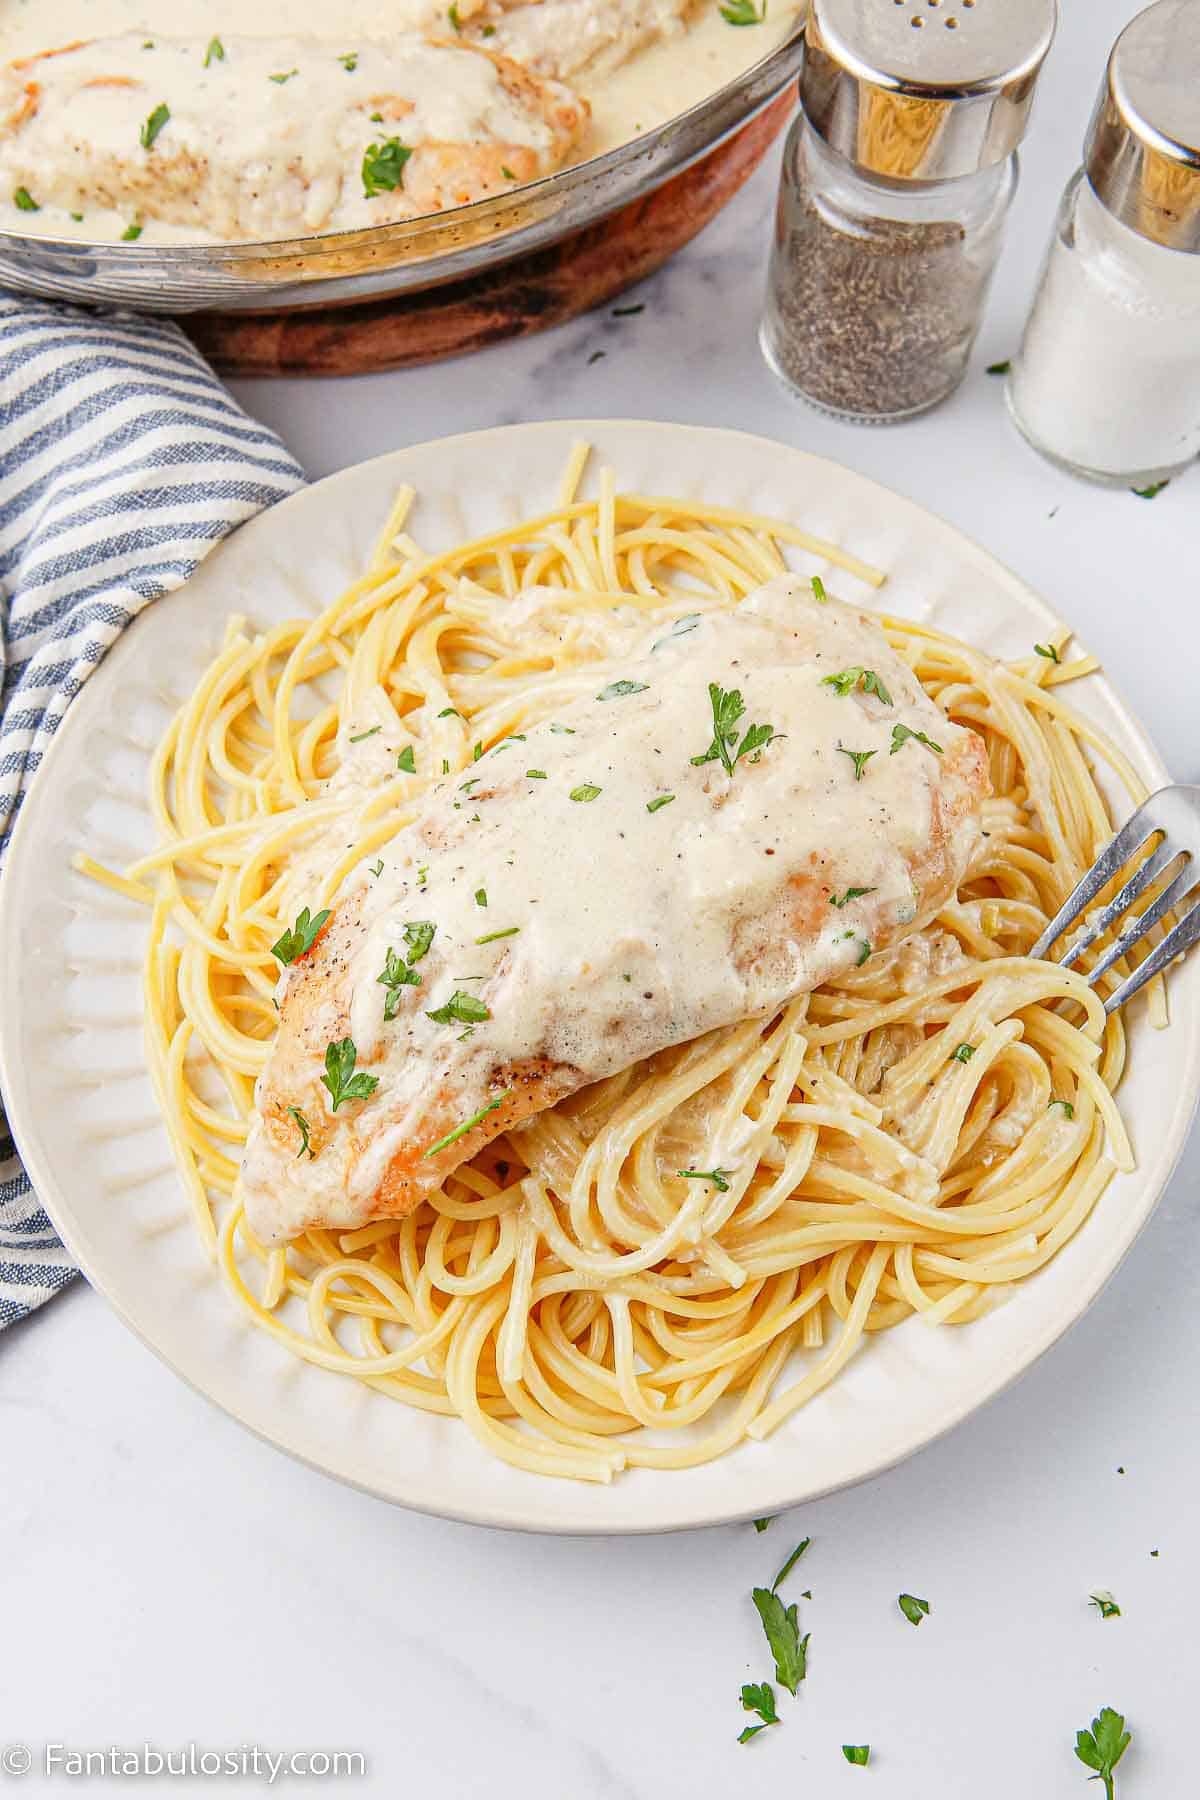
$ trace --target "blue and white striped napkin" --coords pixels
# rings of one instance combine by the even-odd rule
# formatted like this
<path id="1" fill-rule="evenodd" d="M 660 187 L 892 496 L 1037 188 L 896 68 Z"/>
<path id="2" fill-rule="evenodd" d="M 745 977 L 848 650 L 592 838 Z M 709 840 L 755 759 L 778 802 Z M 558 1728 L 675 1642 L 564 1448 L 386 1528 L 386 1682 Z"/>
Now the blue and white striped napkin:
<path id="1" fill-rule="evenodd" d="M 304 473 L 276 437 L 244 414 L 177 326 L 118 311 L 97 313 L 0 294 L 0 872 L 10 828 L 69 702 L 125 626 L 149 603 L 183 584 L 212 546 L 249 517 L 303 485 Z M 17 1157 L 0 1098 L 0 1329 L 35 1309 L 74 1277 L 73 1268 Z"/>

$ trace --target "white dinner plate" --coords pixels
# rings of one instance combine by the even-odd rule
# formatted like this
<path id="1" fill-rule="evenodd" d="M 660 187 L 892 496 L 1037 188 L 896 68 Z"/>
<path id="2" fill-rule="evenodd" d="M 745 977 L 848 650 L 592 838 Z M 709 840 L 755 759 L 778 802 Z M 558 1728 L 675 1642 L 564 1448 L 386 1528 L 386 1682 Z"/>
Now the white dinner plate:
<path id="1" fill-rule="evenodd" d="M 154 844 L 145 791 L 152 745 L 212 654 L 231 610 L 261 626 L 318 609 L 360 571 L 398 484 L 410 481 L 420 493 L 410 530 L 429 549 L 489 531 L 552 504 L 570 443 L 586 436 L 627 488 L 695 496 L 785 517 L 888 571 L 887 610 L 931 622 L 1003 658 L 1028 653 L 1056 618 L 1017 577 L 944 522 L 852 471 L 777 443 L 729 431 L 610 420 L 519 426 L 460 436 L 398 451 L 320 482 L 239 529 L 182 589 L 154 605 L 130 627 L 72 704 L 16 826 L 0 891 L 0 1078 L 20 1151 L 35 1186 L 76 1260 L 134 1331 L 188 1382 L 262 1437 L 332 1475 L 408 1507 L 487 1524 L 559 1532 L 649 1532 L 772 1513 L 883 1470 L 951 1428 L 1031 1365 L 1089 1305 L 1144 1225 L 1180 1154 L 1200 1080 L 1200 957 L 1172 977 L 1172 1027 L 1157 1033 L 1134 1004 L 1130 1066 L 1119 1098 L 1139 1158 L 1136 1173 L 1116 1177 L 1084 1227 L 1055 1260 L 988 1317 L 962 1328 L 930 1329 L 916 1319 L 869 1340 L 839 1379 L 763 1443 L 746 1443 L 715 1463 L 681 1472 L 628 1471 L 607 1487 L 540 1478 L 491 1460 L 459 1421 L 413 1411 L 348 1379 L 305 1365 L 243 1318 L 200 1247 L 157 1111 L 142 1051 L 139 975 L 147 915 L 71 870 L 76 849 L 119 867 Z M 1151 787 L 1168 779 L 1159 756 L 1103 677 L 1076 683 L 1071 698 L 1119 744 Z M 829 579 L 841 597 L 865 602 L 869 591 L 836 571 Z"/>

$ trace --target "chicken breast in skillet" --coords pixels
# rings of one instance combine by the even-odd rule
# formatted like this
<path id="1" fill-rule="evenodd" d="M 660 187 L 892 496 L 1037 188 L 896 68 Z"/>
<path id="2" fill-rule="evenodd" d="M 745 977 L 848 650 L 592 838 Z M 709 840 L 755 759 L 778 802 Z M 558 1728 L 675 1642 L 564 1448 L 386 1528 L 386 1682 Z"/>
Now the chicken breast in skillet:
<path id="1" fill-rule="evenodd" d="M 476 41 L 486 31 L 491 47 L 511 56 L 538 75 L 570 79 L 603 74 L 622 65 L 646 45 L 683 32 L 693 0 L 526 0 L 460 0 L 458 11 L 465 33 Z"/>
<path id="2" fill-rule="evenodd" d="M 148 39 L 131 34 L 69 45 L 11 63 L 0 71 L 0 191 L 28 196 L 30 211 L 50 203 L 79 213 L 95 206 L 127 212 L 134 230 L 143 220 L 162 220 L 222 239 L 281 239 L 323 230 L 360 228 L 426 214 L 503 192 L 561 166 L 587 126 L 588 104 L 561 83 L 539 78 L 509 58 L 479 45 L 406 36 L 339 54 L 332 45 L 303 38 Z"/>
<path id="3" fill-rule="evenodd" d="M 627 661 L 617 678 L 519 740 L 501 741 L 466 772 L 432 788 L 420 816 L 388 846 L 382 870 L 350 884 L 310 949 L 289 966 L 281 989 L 279 1034 L 259 1088 L 241 1180 L 250 1224 L 264 1242 L 280 1243 L 312 1224 L 345 1228 L 406 1212 L 493 1136 L 586 1084 L 707 1030 L 771 1011 L 928 921 L 956 887 L 979 835 L 979 806 L 989 787 L 983 740 L 946 720 L 869 618 L 836 602 L 818 604 L 804 582 L 776 578 L 731 612 L 689 617 Z"/>

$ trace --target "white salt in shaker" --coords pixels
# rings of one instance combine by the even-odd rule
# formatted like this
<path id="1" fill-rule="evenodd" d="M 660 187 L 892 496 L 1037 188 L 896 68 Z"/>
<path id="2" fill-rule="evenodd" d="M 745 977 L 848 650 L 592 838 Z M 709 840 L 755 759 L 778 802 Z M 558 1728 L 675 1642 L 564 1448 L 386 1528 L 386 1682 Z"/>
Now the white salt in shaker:
<path id="1" fill-rule="evenodd" d="M 1076 474 L 1115 485 L 1143 486 L 1167 479 L 1200 454 L 1200 0 L 1159 0 L 1128 26 L 1115 44 L 1085 145 L 1084 164 L 1066 188 L 1042 277 L 1006 389 L 1011 415 L 1029 442 L 1048 458 Z"/>

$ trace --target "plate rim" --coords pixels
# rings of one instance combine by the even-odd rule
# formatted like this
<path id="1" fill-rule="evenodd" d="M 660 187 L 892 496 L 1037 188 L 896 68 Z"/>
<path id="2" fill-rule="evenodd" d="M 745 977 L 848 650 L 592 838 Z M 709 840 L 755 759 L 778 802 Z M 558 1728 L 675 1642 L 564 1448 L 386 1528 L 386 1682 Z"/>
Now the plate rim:
<path id="1" fill-rule="evenodd" d="M 16 1040 L 14 987 L 20 922 L 10 866 L 34 835 L 47 765 L 54 770 L 63 753 L 59 747 L 86 729 L 88 707 L 75 704 L 62 717 L 10 832 L 0 886 L 0 1084 L 17 1153 L 49 1218 L 89 1285 L 98 1290 L 126 1327 L 187 1386 L 259 1439 L 322 1475 L 409 1511 L 469 1524 L 558 1536 L 598 1537 L 637 1536 L 747 1521 L 769 1510 L 780 1512 L 881 1476 L 935 1442 L 1011 1388 L 1086 1314 L 1125 1260 L 1156 1210 L 1179 1164 L 1200 1099 L 1200 1015 L 1174 1021 L 1181 1029 L 1191 1022 L 1180 1073 L 1184 1104 L 1176 1109 L 1160 1153 L 1160 1174 L 1141 1204 L 1132 1231 L 1114 1235 L 1099 1265 L 1064 1310 L 1047 1320 L 1017 1364 L 979 1394 L 951 1399 L 931 1414 L 929 1427 L 897 1453 L 870 1459 L 839 1478 L 789 1495 L 787 1481 L 743 1506 L 690 1508 L 669 1520 L 620 1521 L 610 1526 L 556 1521 L 539 1516 L 522 1503 L 489 1501 L 485 1492 L 470 1504 L 409 1497 L 306 1453 L 282 1428 L 270 1429 L 203 1384 L 140 1324 L 107 1276 L 95 1273 L 80 1245 L 72 1202 L 43 1155 L 40 1134 L 24 1130 L 28 1085 Z M 394 449 L 347 466 L 293 493 L 237 528 L 197 568 L 209 568 L 226 545 L 274 529 L 276 520 L 361 478 L 362 474 L 436 448 L 445 451 L 501 438 L 559 435 L 566 444 L 614 431 L 716 439 L 772 451 L 852 477 L 854 482 L 882 493 L 916 520 L 932 520 L 967 561 L 985 565 L 1051 626 L 1065 622 L 1031 585 L 994 554 L 934 510 L 844 463 L 751 431 L 657 420 L 610 418 L 531 421 L 451 434 Z M 1103 668 L 1096 673 L 1118 715 L 1140 773 L 1159 784 L 1171 779 L 1154 741 Z M 89 677 L 86 689 L 103 688 L 114 664 L 119 672 L 146 618 L 186 590 L 187 582 L 142 610 Z"/>

